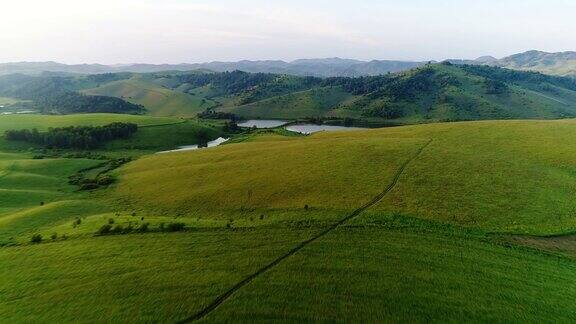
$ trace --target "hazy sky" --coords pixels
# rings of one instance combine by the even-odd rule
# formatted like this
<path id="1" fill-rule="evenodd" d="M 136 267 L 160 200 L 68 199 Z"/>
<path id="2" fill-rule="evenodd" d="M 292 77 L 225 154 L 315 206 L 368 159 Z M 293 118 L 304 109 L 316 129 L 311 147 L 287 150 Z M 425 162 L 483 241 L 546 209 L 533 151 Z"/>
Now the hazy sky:
<path id="1" fill-rule="evenodd" d="M 41 61 L 52 60 L 67 63 L 121 63 L 136 62 L 159 63 L 201 62 L 214 60 L 277 59 L 290 60 L 298 58 L 339 57 L 366 59 L 439 60 L 449 58 L 473 58 L 483 55 L 503 56 L 531 49 L 554 51 L 576 50 L 576 0 L 357 0 L 351 1 L 329 0 L 292 0 L 288 1 L 238 0 L 0 0 L 0 62 L 17 61 Z"/>

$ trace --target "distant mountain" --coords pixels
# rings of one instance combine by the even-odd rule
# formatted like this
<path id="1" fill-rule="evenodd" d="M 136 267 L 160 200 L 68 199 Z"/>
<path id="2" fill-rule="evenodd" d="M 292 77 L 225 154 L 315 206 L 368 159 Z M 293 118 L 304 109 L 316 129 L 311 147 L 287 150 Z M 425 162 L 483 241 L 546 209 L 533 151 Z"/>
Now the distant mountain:
<path id="1" fill-rule="evenodd" d="M 108 65 L 94 64 L 69 65 L 53 62 L 29 62 L 7 63 L 0 64 L 0 75 L 17 74 L 38 75 L 45 72 L 58 73 L 85 74 L 95 74 L 125 72 L 142 73 L 148 73 L 166 71 L 187 71 L 203 69 L 219 72 L 233 71 L 237 70 L 254 73 L 264 73 L 287 74 L 299 76 L 333 77 L 342 76 L 354 77 L 359 76 L 370 76 L 402 71 L 411 69 L 425 64 L 425 62 L 393 61 L 377 60 L 368 62 L 356 60 L 335 58 L 325 59 L 302 59 L 291 62 L 287 62 L 276 60 L 252 61 L 245 60 L 236 62 L 215 62 L 195 64 L 163 64 L 159 65 L 147 64 Z"/>
<path id="2" fill-rule="evenodd" d="M 568 76 L 576 76 L 576 52 L 566 52 L 550 53 L 535 50 L 513 55 L 490 63 L 492 65 L 511 69 L 535 71 L 553 75 Z"/>
<path id="3" fill-rule="evenodd" d="M 147 107 L 148 113 L 159 116 L 191 116 L 198 113 L 210 118 L 237 116 L 247 119 L 350 118 L 364 122 L 380 122 L 396 124 L 443 121 L 502 119 L 553 118 L 576 117 L 576 79 L 553 76 L 532 72 L 517 71 L 482 65 L 455 65 L 447 62 L 443 64 L 431 64 L 398 73 L 356 78 L 341 77 L 329 78 L 304 77 L 272 74 L 255 74 L 243 72 L 219 73 L 173 73 L 137 74 L 122 79 L 110 77 L 111 82 L 101 81 L 97 87 L 83 90 L 87 94 L 116 97 Z M 84 80 L 81 85 L 90 84 Z"/>
<path id="4" fill-rule="evenodd" d="M 483 56 L 474 60 L 460 59 L 449 59 L 444 61 L 452 64 L 456 64 L 463 65 L 463 64 L 470 65 L 482 65 L 486 64 L 488 65 L 493 64 L 498 61 L 498 59 L 494 57 L 490 56 Z"/>
<path id="5" fill-rule="evenodd" d="M 215 72 L 229 72 L 238 70 L 253 73 L 262 73 L 285 74 L 297 76 L 332 77 L 352 77 L 384 75 L 390 73 L 401 72 L 425 65 L 427 62 L 380 60 L 364 61 L 351 59 L 333 58 L 323 58 L 319 59 L 300 59 L 290 62 L 278 60 L 266 60 L 254 61 L 244 60 L 236 62 L 216 62 L 189 64 L 130 64 L 114 65 L 88 64 L 68 65 L 55 62 L 32 62 L 0 63 L 0 75 L 15 74 L 37 75 L 48 72 L 59 74 L 97 74 L 127 72 L 136 73 L 153 73 L 167 71 L 180 71 L 209 70 Z M 451 59 L 445 60 L 453 64 L 480 65 L 487 65 L 526 71 L 534 71 L 552 75 L 567 76 L 576 76 L 576 52 L 570 52 L 550 53 L 534 50 L 499 59 L 492 56 L 483 56 L 476 59 Z"/>

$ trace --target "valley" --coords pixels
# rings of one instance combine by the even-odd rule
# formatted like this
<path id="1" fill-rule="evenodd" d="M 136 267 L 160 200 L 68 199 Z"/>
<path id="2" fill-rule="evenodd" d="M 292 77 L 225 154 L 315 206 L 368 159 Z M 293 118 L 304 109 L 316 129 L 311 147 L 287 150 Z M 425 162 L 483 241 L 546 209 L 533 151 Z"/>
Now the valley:
<path id="1" fill-rule="evenodd" d="M 541 321 L 569 322 L 575 320 L 573 276 L 576 272 L 575 164 L 576 156 L 576 82 L 572 79 L 491 67 L 444 64 L 432 64 L 396 74 L 362 78 L 309 78 L 271 74 L 193 72 L 25 77 L 24 83 L 0 80 L 0 92 L 6 105 L 31 105 L 45 113 L 0 115 L 0 306 L 1 319 L 11 322 L 62 322 L 319 321 L 441 321 L 447 318 L 464 318 L 474 322 Z M 99 131 L 117 125 L 135 125 L 134 133 L 97 142 L 95 148 L 58 147 L 6 137 L 7 131 L 29 130 L 31 134 Z M 48 114 L 42 105 L 64 103 L 58 113 Z M 57 89 L 49 95 L 36 89 L 37 82 Z M 92 103 L 88 112 L 68 98 Z M 128 115 L 124 109 L 140 108 Z"/>

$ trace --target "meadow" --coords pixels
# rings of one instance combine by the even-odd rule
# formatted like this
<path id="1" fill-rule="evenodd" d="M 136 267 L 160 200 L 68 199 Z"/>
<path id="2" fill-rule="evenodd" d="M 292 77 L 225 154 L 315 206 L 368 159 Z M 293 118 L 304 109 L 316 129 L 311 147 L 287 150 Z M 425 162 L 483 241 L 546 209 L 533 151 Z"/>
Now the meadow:
<path id="1" fill-rule="evenodd" d="M 0 187 L 3 192 L 0 214 L 0 311 L 7 322 L 52 321 L 56 322 L 229 321 L 410 321 L 414 322 L 454 320 L 480 322 L 570 322 L 576 320 L 574 276 L 576 268 L 574 181 L 576 121 L 495 121 L 448 123 L 296 136 L 276 130 L 245 133 L 223 146 L 189 152 L 151 154 L 164 147 L 193 143 L 199 132 L 221 136 L 221 124 L 202 121 L 140 116 L 104 115 L 92 117 L 95 124 L 126 118 L 140 122 L 142 127 L 132 139 L 112 142 L 97 152 L 115 157 L 130 156 L 135 160 L 108 173 L 116 180 L 110 187 L 84 192 L 67 182 L 70 175 L 103 162 L 85 158 L 33 158 L 37 148 L 3 144 L 0 159 Z M 77 122 L 70 116 L 54 116 L 43 124 L 32 116 L 6 116 L 20 119 L 20 125 L 45 127 Z M 97 234 L 104 225 L 131 230 Z M 165 226 L 180 222 L 185 228 L 170 233 Z M 31 243 L 32 235 L 41 233 L 42 243 Z"/>
<path id="2" fill-rule="evenodd" d="M 95 88 L 85 90 L 85 94 L 111 96 L 121 98 L 130 102 L 142 105 L 148 110 L 148 114 L 155 116 L 166 116 L 195 117 L 197 113 L 209 108 L 213 107 L 217 104 L 201 95 L 190 95 L 190 89 L 179 88 L 174 90 L 162 85 L 161 80 L 150 80 L 144 77 L 136 76 L 130 79 L 117 81 L 105 84 Z M 183 90 L 189 90 L 185 93 Z"/>

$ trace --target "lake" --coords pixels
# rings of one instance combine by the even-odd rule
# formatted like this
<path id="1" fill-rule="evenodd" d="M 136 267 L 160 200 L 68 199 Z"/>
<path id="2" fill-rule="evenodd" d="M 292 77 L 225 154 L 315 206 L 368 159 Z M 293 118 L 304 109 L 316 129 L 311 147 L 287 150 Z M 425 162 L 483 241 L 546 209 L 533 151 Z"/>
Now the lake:
<path id="1" fill-rule="evenodd" d="M 366 128 L 339 126 L 326 125 L 306 124 L 295 124 L 297 125 L 292 125 L 285 127 L 287 130 L 303 134 L 310 134 L 319 132 L 324 131 L 349 131 L 362 130 Z"/>
<path id="2" fill-rule="evenodd" d="M 278 120 L 248 120 L 238 124 L 238 126 L 246 128 L 250 128 L 255 127 L 260 129 L 264 128 L 274 128 L 279 127 L 286 124 L 287 122 L 288 121 Z"/>
<path id="3" fill-rule="evenodd" d="M 229 140 L 228 138 L 219 137 L 219 138 L 212 141 L 208 142 L 206 146 L 199 146 L 197 143 L 196 145 L 182 146 L 177 149 L 166 151 L 158 152 L 157 154 L 171 153 L 176 152 L 190 151 L 195 150 L 212 147 L 218 146 L 225 142 Z"/>

